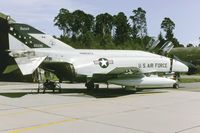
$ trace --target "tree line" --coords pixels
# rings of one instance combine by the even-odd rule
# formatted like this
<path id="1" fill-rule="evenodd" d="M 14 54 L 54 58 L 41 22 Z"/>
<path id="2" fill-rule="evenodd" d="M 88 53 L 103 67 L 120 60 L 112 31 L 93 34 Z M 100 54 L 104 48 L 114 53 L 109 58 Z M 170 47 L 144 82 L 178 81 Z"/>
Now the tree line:
<path id="1" fill-rule="evenodd" d="M 56 26 L 62 31 L 62 35 L 58 39 L 76 48 L 85 48 L 108 49 L 140 49 L 144 50 L 147 48 L 148 42 L 153 38 L 148 35 L 148 31 L 146 17 L 146 11 L 140 7 L 133 10 L 132 15 L 128 17 L 122 12 L 120 12 L 116 15 L 112 15 L 108 13 L 102 13 L 96 16 L 86 13 L 81 10 L 76 10 L 72 12 L 66 9 L 62 8 L 54 19 L 55 26 Z M 162 32 L 158 33 L 158 38 L 160 41 L 160 46 L 167 41 L 172 41 L 176 48 L 182 46 L 174 36 L 175 23 L 169 18 L 165 17 L 161 23 L 160 27 Z"/>

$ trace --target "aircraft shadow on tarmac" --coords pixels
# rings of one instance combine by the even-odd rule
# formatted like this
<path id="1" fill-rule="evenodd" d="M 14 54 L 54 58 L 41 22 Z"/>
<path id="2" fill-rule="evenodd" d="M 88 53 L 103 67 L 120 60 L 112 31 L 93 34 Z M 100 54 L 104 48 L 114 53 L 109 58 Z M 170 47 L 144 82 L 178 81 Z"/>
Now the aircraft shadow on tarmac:
<path id="1" fill-rule="evenodd" d="M 57 90 L 55 90 L 54 94 L 52 90 L 47 90 L 44 94 L 52 94 L 57 95 L 57 94 L 61 96 L 68 96 L 83 97 L 83 95 L 86 96 L 91 96 L 97 98 L 111 98 L 118 97 L 135 94 L 150 94 L 161 93 L 165 93 L 168 91 L 164 90 L 150 89 L 146 89 L 142 91 L 137 92 L 133 90 L 119 89 L 120 88 L 114 89 L 113 88 L 111 89 L 104 88 L 98 89 L 90 90 L 79 88 L 80 89 L 68 88 L 63 88 L 61 92 L 60 92 Z M 29 94 L 42 94 L 44 93 L 42 92 L 37 93 L 36 90 L 29 92 L 16 92 L 4 93 L 0 93 L 1 96 L 3 96 L 11 98 L 19 98 Z"/>
<path id="2" fill-rule="evenodd" d="M 0 93 L 0 96 L 3 96 L 11 98 L 17 98 L 22 97 L 28 94 L 29 94 L 31 93 L 23 92 L 12 92 L 10 93 Z"/>
<path id="3" fill-rule="evenodd" d="M 147 91 L 145 90 L 143 91 L 137 92 L 133 90 L 119 89 L 120 88 L 116 89 L 112 89 L 102 88 L 100 89 L 93 90 L 79 89 L 63 89 L 62 92 L 64 94 L 68 94 L 66 93 L 70 94 L 71 92 L 71 94 L 75 93 L 88 95 L 96 98 L 111 98 L 124 96 L 128 95 L 137 94 L 145 94 L 160 93 L 164 93 L 164 91 L 149 91 L 151 90 Z M 70 95 L 65 95 L 68 96 Z M 80 95 L 75 95 L 78 96 Z"/>

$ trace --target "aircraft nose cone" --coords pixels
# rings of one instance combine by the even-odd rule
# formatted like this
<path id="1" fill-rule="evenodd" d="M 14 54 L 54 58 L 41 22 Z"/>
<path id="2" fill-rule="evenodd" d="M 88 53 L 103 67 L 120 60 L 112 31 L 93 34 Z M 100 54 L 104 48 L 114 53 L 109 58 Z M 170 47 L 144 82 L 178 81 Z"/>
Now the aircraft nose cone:
<path id="1" fill-rule="evenodd" d="M 173 60 L 173 62 L 172 71 L 177 72 L 188 72 L 189 69 L 188 66 L 181 62 L 176 60 Z"/>

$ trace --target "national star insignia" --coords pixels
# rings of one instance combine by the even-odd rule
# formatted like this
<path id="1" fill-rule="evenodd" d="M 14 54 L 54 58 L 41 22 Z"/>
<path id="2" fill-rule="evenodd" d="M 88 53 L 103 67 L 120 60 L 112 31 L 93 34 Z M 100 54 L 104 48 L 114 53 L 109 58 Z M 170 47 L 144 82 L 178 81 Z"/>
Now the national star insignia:
<path id="1" fill-rule="evenodd" d="M 99 58 L 98 60 L 94 60 L 94 64 L 98 65 L 102 68 L 107 68 L 110 64 L 114 64 L 113 61 L 114 60 L 109 60 L 105 58 Z"/>
<path id="2" fill-rule="evenodd" d="M 109 64 L 107 59 L 103 58 L 100 58 L 99 61 L 99 65 L 103 68 L 107 68 Z"/>

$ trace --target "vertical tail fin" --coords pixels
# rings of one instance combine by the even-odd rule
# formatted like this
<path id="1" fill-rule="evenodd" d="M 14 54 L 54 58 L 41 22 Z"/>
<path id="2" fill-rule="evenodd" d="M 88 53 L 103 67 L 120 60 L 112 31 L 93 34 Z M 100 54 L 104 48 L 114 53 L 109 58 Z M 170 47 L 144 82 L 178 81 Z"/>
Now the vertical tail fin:
<path id="1" fill-rule="evenodd" d="M 33 73 L 44 60 L 45 60 L 46 56 L 42 57 L 38 56 L 40 55 L 35 54 L 34 49 L 46 49 L 44 50 L 52 49 L 57 50 L 55 49 L 62 50 L 72 50 L 73 48 L 62 42 L 58 40 L 51 36 L 44 33 L 29 25 L 20 23 L 19 23 L 14 22 L 9 24 L 8 39 L 9 37 L 9 50 L 11 51 L 10 55 L 15 59 L 15 61 L 17 64 L 23 75 L 28 75 Z M 33 52 L 34 54 L 31 53 Z"/>
<path id="2" fill-rule="evenodd" d="M 62 49 L 70 50 L 73 49 L 72 47 L 58 40 L 53 37 L 42 32 L 29 25 L 20 23 L 12 23 L 8 26 L 10 26 L 9 31 L 9 40 L 10 50 L 18 50 L 27 49 L 44 48 Z"/>
<path id="3" fill-rule="evenodd" d="M 41 57 L 39 56 L 41 55 L 34 54 L 30 54 L 36 49 L 42 49 L 49 50 L 47 49 L 62 50 L 73 50 L 74 48 L 58 40 L 51 36 L 44 33 L 29 25 L 20 23 L 17 23 L 6 15 L 0 13 L 0 53 L 1 51 L 0 58 L 0 71 L 1 73 L 7 70 L 6 68 L 8 65 L 8 60 L 12 60 L 14 59 L 22 73 L 24 75 L 32 74 L 35 69 L 43 62 L 46 57 L 47 56 Z M 27 53 L 30 56 L 26 56 Z M 8 56 L 8 52 L 10 52 L 9 54 Z"/>

